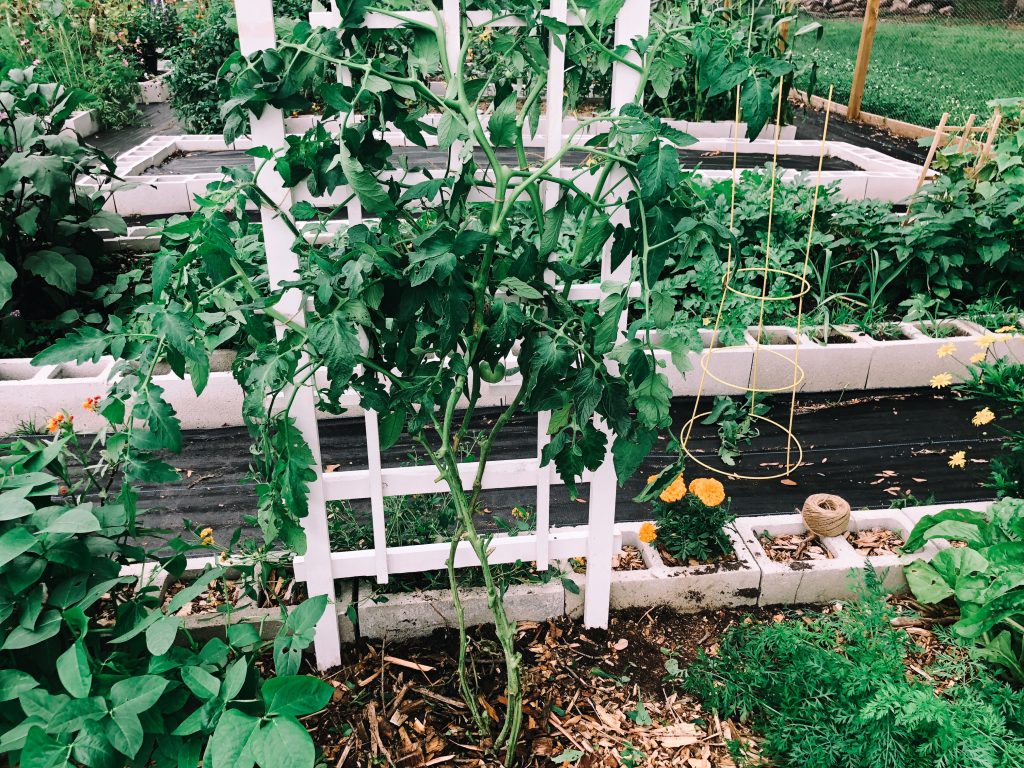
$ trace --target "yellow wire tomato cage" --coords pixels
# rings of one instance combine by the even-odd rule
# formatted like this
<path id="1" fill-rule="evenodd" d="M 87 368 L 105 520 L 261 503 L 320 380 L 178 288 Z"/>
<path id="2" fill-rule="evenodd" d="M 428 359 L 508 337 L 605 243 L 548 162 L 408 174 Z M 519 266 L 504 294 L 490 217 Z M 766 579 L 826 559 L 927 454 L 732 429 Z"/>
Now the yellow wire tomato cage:
<path id="1" fill-rule="evenodd" d="M 803 448 L 793 430 L 796 393 L 807 377 L 799 362 L 800 339 L 803 320 L 803 299 L 811 291 L 807 275 L 816 214 L 820 193 L 832 94 L 830 87 L 819 151 L 817 174 L 803 264 L 801 273 L 775 268 L 770 265 L 772 249 L 772 227 L 774 214 L 783 91 L 781 79 L 776 114 L 764 267 L 745 267 L 733 270 L 732 245 L 729 245 L 722 293 L 709 348 L 700 357 L 701 377 L 694 403 L 693 414 L 680 431 L 680 449 L 692 461 L 708 471 L 733 479 L 771 480 L 788 478 L 803 462 Z M 710 410 L 699 410 L 708 377 L 740 394 L 749 394 L 749 417 L 752 422 L 769 426 L 785 439 L 785 463 L 780 471 L 756 475 L 712 465 L 691 449 L 689 443 L 694 424 L 710 415 Z M 725 380 L 711 371 L 711 357 L 716 348 L 726 298 L 729 293 L 760 302 L 759 317 L 749 381 L 735 382 Z M 791 356 L 763 344 L 765 308 L 768 302 L 797 300 L 796 338 Z M 789 383 L 770 387 L 758 387 L 762 355 L 770 355 L 782 360 L 792 368 L 792 378 Z M 757 396 L 790 392 L 788 419 L 785 424 L 755 412 Z M 734 134 L 730 215 L 730 230 L 735 226 L 736 187 L 739 180 L 737 168 L 740 115 L 740 94 L 737 88 Z M 800 289 L 783 295 L 767 295 L 771 277 L 784 277 L 796 282 Z M 761 293 L 752 293 L 733 284 L 734 277 L 748 273 L 759 274 L 761 278 Z"/>

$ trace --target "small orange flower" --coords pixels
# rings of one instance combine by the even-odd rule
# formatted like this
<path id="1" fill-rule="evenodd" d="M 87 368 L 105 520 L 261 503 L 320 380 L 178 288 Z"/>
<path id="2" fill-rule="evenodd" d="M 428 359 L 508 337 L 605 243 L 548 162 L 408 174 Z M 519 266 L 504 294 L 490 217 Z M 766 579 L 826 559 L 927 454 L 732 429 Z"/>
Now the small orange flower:
<path id="1" fill-rule="evenodd" d="M 54 417 L 48 420 L 47 425 L 47 429 L 50 433 L 54 433 L 58 431 L 61 422 Z"/>
<path id="2" fill-rule="evenodd" d="M 659 497 L 662 502 L 669 503 L 674 503 L 682 499 L 686 493 L 686 483 L 682 475 L 678 475 L 662 492 Z"/>
<path id="3" fill-rule="evenodd" d="M 82 407 L 87 411 L 95 412 L 101 400 L 101 396 L 97 395 L 89 398 L 84 402 Z"/>
<path id="4" fill-rule="evenodd" d="M 710 507 L 715 507 L 721 504 L 725 500 L 726 496 L 724 487 L 722 483 L 716 479 L 712 478 L 697 478 L 690 483 L 690 492 L 697 496 L 704 505 Z"/>
<path id="5" fill-rule="evenodd" d="M 655 474 L 651 475 L 647 478 L 647 484 L 649 485 L 653 483 L 657 480 L 658 476 L 658 475 Z"/>
<path id="6" fill-rule="evenodd" d="M 638 537 L 641 542 L 647 544 L 651 543 L 656 540 L 657 536 L 656 526 L 651 522 L 644 522 L 640 527 Z"/>
<path id="7" fill-rule="evenodd" d="M 69 490 L 67 486 L 60 486 L 59 491 L 58 491 L 60 496 L 64 496 L 68 495 L 69 491 Z"/>

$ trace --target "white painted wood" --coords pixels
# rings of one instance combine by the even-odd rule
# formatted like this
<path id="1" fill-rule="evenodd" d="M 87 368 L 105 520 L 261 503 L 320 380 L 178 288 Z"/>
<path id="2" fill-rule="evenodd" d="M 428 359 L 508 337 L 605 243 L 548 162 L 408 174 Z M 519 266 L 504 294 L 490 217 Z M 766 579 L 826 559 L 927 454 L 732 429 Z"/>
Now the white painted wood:
<path id="1" fill-rule="evenodd" d="M 389 574 L 415 573 L 446 568 L 451 545 L 445 542 L 387 548 Z M 572 557 L 591 556 L 591 532 L 588 525 L 568 528 L 553 528 L 550 533 L 550 551 L 552 560 L 560 560 Z M 536 547 L 536 534 L 525 533 L 514 536 L 498 534 L 493 537 L 488 558 L 492 564 L 531 560 Z M 332 552 L 331 561 L 333 578 L 345 578 L 357 576 L 372 576 L 375 572 L 375 553 L 371 550 Z M 459 568 L 479 566 L 479 561 L 468 542 L 462 540 L 456 550 L 455 567 Z M 295 557 L 294 566 L 296 579 L 307 580 L 313 567 L 307 557 Z M 618 549 L 618 536 L 612 525 L 611 546 Z"/>
<path id="2" fill-rule="evenodd" d="M 306 583 L 309 596 L 326 595 L 332 604 L 336 600 L 334 581 L 330 572 L 330 546 L 322 472 L 322 461 L 315 406 L 315 392 L 311 385 L 300 385 L 291 412 L 313 455 L 315 477 L 309 484 L 308 513 L 303 522 L 307 543 L 306 558 L 311 567 Z M 263 206 L 260 210 L 270 283 L 275 287 L 297 276 L 299 262 L 292 250 L 294 236 L 284 220 L 271 207 Z M 246 55 L 276 46 L 272 0 L 236 0 L 240 49 Z M 317 625 L 314 645 L 318 668 L 325 669 L 341 664 L 340 635 L 336 614 L 332 610 L 326 612 Z M 281 110 L 266 106 L 260 118 L 250 114 L 252 140 L 276 150 L 285 146 L 285 123 Z M 274 203 L 286 211 L 291 209 L 292 198 L 272 164 L 267 164 L 257 178 L 258 185 Z M 296 288 L 284 294 L 276 308 L 298 323 L 304 323 L 304 297 Z"/>
<path id="3" fill-rule="evenodd" d="M 378 584 L 387 584 L 389 575 L 387 567 L 386 546 L 386 522 L 384 512 L 384 498 L 381 468 L 381 458 L 378 417 L 376 411 L 366 410 L 364 417 L 367 444 L 368 474 L 370 488 L 371 516 L 373 532 L 373 540 L 376 564 L 376 576 Z"/>

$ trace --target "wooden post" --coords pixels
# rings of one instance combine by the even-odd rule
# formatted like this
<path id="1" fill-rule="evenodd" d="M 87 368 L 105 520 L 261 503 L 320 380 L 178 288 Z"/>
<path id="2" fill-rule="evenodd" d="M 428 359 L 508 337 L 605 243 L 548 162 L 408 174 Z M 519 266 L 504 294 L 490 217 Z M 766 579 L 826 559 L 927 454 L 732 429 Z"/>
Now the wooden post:
<path id="1" fill-rule="evenodd" d="M 847 118 L 856 121 L 859 117 L 870 57 L 877 24 L 880 0 L 867 0 L 858 50 L 847 113 Z"/>
<path id="2" fill-rule="evenodd" d="M 932 162 L 936 154 L 940 148 L 940 145 L 944 138 L 947 122 L 950 116 L 948 112 L 944 112 L 936 129 L 933 140 L 928 152 L 925 160 L 915 188 L 915 193 L 920 190 L 926 179 Z"/>

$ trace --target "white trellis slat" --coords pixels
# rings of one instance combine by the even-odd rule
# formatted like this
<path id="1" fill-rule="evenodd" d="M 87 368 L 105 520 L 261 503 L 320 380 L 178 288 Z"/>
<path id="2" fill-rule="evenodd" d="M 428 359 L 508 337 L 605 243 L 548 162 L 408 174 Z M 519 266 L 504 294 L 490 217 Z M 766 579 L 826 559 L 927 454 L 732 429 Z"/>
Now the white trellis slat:
<path id="1" fill-rule="evenodd" d="M 307 591 L 308 596 L 326 595 L 331 602 L 335 600 L 334 582 L 331 572 L 331 555 L 322 472 L 320 442 L 315 410 L 315 393 L 312 385 L 303 385 L 295 397 L 292 414 L 313 454 L 315 477 L 309 484 L 309 513 L 303 521 L 307 544 L 305 559 L 308 568 Z M 283 219 L 264 204 L 260 210 L 270 283 L 275 287 L 298 276 L 298 259 L 292 251 L 293 234 Z M 272 0 L 235 0 L 241 52 L 246 55 L 276 47 Z M 314 645 L 318 666 L 327 668 L 341 664 L 340 636 L 336 614 L 331 609 L 318 621 Z M 266 107 L 260 117 L 250 115 L 252 140 L 276 150 L 285 146 L 285 122 L 281 110 Z M 260 174 L 257 182 L 270 199 L 286 210 L 291 208 L 292 199 L 279 174 L 268 164 Z M 296 288 L 284 294 L 277 308 L 300 324 L 304 322 L 304 298 Z"/>
<path id="2" fill-rule="evenodd" d="M 614 518 L 617 490 L 617 480 L 610 450 L 599 469 L 595 472 L 589 488 L 590 498 L 588 521 L 590 532 L 587 562 L 587 590 L 584 608 L 584 624 L 589 627 L 607 627 L 614 546 Z M 649 33 L 650 0 L 626 0 L 615 20 L 614 39 L 616 47 L 626 45 L 636 37 L 644 37 Z M 640 83 L 640 75 L 624 63 L 615 61 L 612 70 L 611 108 L 613 113 L 634 100 Z M 631 258 L 627 256 L 616 270 L 611 269 L 611 246 L 609 242 L 603 250 L 601 271 L 602 285 L 609 280 L 625 282 L 630 278 Z M 609 186 L 616 191 L 621 186 L 626 174 L 620 169 L 613 169 L 609 174 Z M 620 207 L 611 215 L 611 224 L 628 223 L 628 213 Z M 619 332 L 621 338 L 625 331 L 626 313 L 622 315 Z M 611 442 L 610 429 L 602 422 L 600 426 Z M 633 61 L 640 60 L 633 54 Z"/>
<path id="3" fill-rule="evenodd" d="M 377 413 L 366 412 L 367 469 L 322 474 L 313 387 L 306 385 L 297 397 L 293 414 L 317 461 L 317 478 L 310 484 L 310 511 L 304 523 L 308 544 L 307 553 L 295 559 L 295 576 L 307 583 L 309 595 L 325 594 L 334 599 L 333 579 L 372 576 L 385 583 L 391 574 L 440 569 L 446 565 L 451 550 L 448 543 L 399 547 L 387 547 L 384 497 L 446 491 L 433 466 L 382 467 Z M 586 555 L 588 587 L 583 617 L 587 626 L 607 627 L 612 556 L 617 543 L 614 522 L 616 479 L 610 454 L 597 472 L 583 474 L 582 483 L 589 483 L 588 525 L 565 529 L 550 529 L 550 485 L 562 483 L 552 467 L 540 467 L 541 452 L 546 443 L 550 414 L 542 413 L 537 420 L 537 453 L 534 458 L 490 461 L 483 477 L 483 489 L 536 487 L 537 533 L 493 538 L 489 558 L 494 564 L 534 559 L 541 570 L 552 560 Z M 374 547 L 368 551 L 332 552 L 328 535 L 326 501 L 370 500 Z M 561 47 L 551 33 L 543 134 L 529 137 L 531 145 L 544 147 L 545 158 L 554 157 L 567 137 L 564 110 L 564 34 Z M 241 50 L 247 54 L 276 45 L 270 0 L 236 0 Z M 290 278 L 299 266 L 291 250 L 292 232 L 267 208 L 261 212 L 266 240 L 268 267 L 273 285 Z M 614 40 L 618 46 L 649 32 L 650 0 L 627 0 L 616 19 Z M 340 637 L 333 611 L 317 624 L 316 660 L 320 669 L 334 666 L 340 661 Z M 280 110 L 267 108 L 260 119 L 253 119 L 252 142 L 276 149 L 283 148 L 286 124 Z M 447 42 L 445 54 L 449 67 L 455 69 L 460 52 L 462 18 L 458 0 L 443 0 L 441 15 Z M 640 74 L 617 61 L 613 66 L 611 107 L 615 110 L 634 100 Z M 437 23 L 430 12 L 402 12 L 394 14 L 369 13 L 363 26 L 370 29 L 396 28 L 410 22 Z M 310 197 L 304 190 L 288 191 L 272 166 L 261 174 L 260 184 L 283 208 Z M 523 26 L 522 18 L 487 12 L 469 12 L 466 26 Z M 551 0 L 546 14 L 577 27 L 581 20 L 567 10 L 567 0 Z M 602 279 L 629 279 L 630 259 L 613 272 L 607 250 L 602 258 Z M 302 323 L 304 297 L 289 292 L 282 301 L 282 309 Z M 573 286 L 570 299 L 593 300 L 606 296 L 600 285 Z M 607 184 L 606 198 L 624 199 L 629 188 L 621 171 Z M 330 10 L 309 15 L 312 25 L 337 26 L 341 18 L 333 2 Z M 457 567 L 480 565 L 466 542 L 459 543 L 454 560 Z M 465 463 L 458 468 L 464 488 L 471 488 L 478 464 Z M 556 205 L 561 190 L 554 183 L 542 189 L 545 207 Z M 352 191 L 343 188 L 314 202 L 340 204 Z M 362 211 L 357 200 L 348 204 L 348 224 L 362 222 Z M 578 178 L 579 187 L 591 192 L 593 174 Z M 449 173 L 457 168 L 458 146 L 451 151 Z M 348 83 L 352 74 L 339 66 L 338 80 Z M 518 385 L 510 380 L 506 387 L 510 398 Z M 627 221 L 625 211 L 619 211 L 613 222 Z M 503 384 L 488 385 L 493 392 L 502 391 Z M 639 293 L 639 285 L 630 285 L 630 296 Z M 551 173 L 562 174 L 561 163 Z"/>

